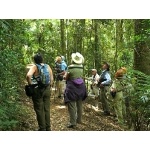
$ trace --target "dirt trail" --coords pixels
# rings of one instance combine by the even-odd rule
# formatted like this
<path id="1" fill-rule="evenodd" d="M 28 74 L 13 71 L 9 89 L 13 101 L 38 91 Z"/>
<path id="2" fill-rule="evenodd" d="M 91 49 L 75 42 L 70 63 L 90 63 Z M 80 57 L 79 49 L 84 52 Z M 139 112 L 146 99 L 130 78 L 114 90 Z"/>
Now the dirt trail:
<path id="1" fill-rule="evenodd" d="M 125 130 L 118 125 L 113 116 L 105 116 L 102 114 L 102 110 L 98 111 L 94 110 L 94 108 L 91 104 L 87 103 L 89 102 L 89 100 L 85 100 L 83 106 L 83 113 L 82 124 L 77 124 L 77 127 L 74 129 L 68 129 L 66 126 L 69 120 L 68 115 L 67 107 L 64 105 L 63 104 L 63 100 L 54 98 L 52 94 L 51 101 L 51 110 L 50 114 L 51 118 L 51 130 L 54 131 L 121 131 Z M 32 100 L 28 98 L 26 100 L 26 104 L 27 104 L 31 114 L 30 115 L 30 119 L 29 117 L 27 121 L 26 119 L 26 126 L 25 126 L 20 130 L 29 131 L 36 131 L 38 127 L 34 110 L 33 111 L 33 107 Z"/>
<path id="2" fill-rule="evenodd" d="M 84 101 L 83 108 L 83 116 L 82 120 L 83 124 L 78 124 L 76 128 L 77 129 L 68 129 L 66 126 L 68 122 L 68 114 L 67 107 L 64 105 L 62 105 L 63 101 L 63 100 L 55 98 L 54 89 L 51 91 L 53 91 L 51 95 L 51 108 L 50 112 L 51 126 L 51 130 L 54 131 L 68 131 L 72 130 L 79 131 L 120 131 L 124 130 L 118 125 L 113 116 L 106 116 L 102 115 L 102 110 L 98 111 L 100 112 L 95 111 L 92 107 L 92 99 L 88 98 L 88 99 Z M 27 97 L 23 91 L 24 96 L 22 97 L 24 102 L 25 102 L 25 105 L 27 105 L 28 111 L 30 117 L 24 122 L 20 130 L 29 131 L 33 131 L 37 130 L 38 127 L 34 110 L 33 111 L 33 107 L 32 100 Z M 34 64 L 29 64 L 26 68 L 27 70 Z"/>

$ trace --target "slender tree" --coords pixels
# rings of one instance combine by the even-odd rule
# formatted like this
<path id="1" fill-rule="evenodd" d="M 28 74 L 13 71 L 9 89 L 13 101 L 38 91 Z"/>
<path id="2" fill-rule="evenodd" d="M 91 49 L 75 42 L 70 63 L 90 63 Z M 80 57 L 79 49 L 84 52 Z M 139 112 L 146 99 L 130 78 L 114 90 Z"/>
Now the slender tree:
<path id="1" fill-rule="evenodd" d="M 61 49 L 63 55 L 66 51 L 65 38 L 65 26 L 64 19 L 60 19 L 60 23 L 61 33 Z"/>
<path id="2" fill-rule="evenodd" d="M 95 19 L 94 21 L 93 19 L 94 31 L 94 51 L 95 61 L 94 59 L 95 63 L 95 68 L 99 69 L 100 67 L 101 58 L 100 58 L 99 43 L 99 34 L 98 36 L 99 32 L 99 20 Z"/>
<path id="3" fill-rule="evenodd" d="M 115 26 L 116 24 L 115 28 L 116 26 L 116 31 L 115 38 L 116 36 L 115 40 L 116 38 L 116 42 L 115 46 L 116 44 L 115 48 L 114 63 L 115 69 L 114 67 L 115 71 L 117 70 L 119 66 L 118 65 L 118 57 L 121 50 L 122 52 L 123 47 L 122 49 L 123 37 L 123 27 L 122 29 L 123 24 L 123 20 L 121 18 L 120 20 L 116 20 Z"/>
<path id="4" fill-rule="evenodd" d="M 139 19 L 135 20 L 135 42 L 134 59 L 134 69 L 138 70 L 148 75 L 150 75 L 150 52 L 149 45 L 150 47 L 149 43 L 150 41 L 149 36 L 150 20 L 142 20 Z"/>

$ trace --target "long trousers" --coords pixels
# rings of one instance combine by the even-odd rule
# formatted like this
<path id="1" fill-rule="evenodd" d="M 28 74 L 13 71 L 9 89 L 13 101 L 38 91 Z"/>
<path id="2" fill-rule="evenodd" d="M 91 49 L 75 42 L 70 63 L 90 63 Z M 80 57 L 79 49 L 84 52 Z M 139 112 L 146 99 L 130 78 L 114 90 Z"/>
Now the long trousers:
<path id="1" fill-rule="evenodd" d="M 123 97 L 121 98 L 116 96 L 116 99 L 115 97 L 113 104 L 114 102 L 114 108 L 118 121 L 118 123 L 123 124 L 124 124 L 125 120 L 124 117 L 126 114 L 125 105 Z"/>
<path id="2" fill-rule="evenodd" d="M 35 112 L 36 112 L 36 116 L 39 128 L 39 130 L 48 130 L 46 131 L 50 130 L 50 86 L 47 87 L 47 88 L 42 91 L 38 88 L 35 88 L 34 91 L 34 96 L 32 96 L 33 103 Z"/>
<path id="3" fill-rule="evenodd" d="M 106 90 L 107 87 L 103 87 L 105 88 L 101 88 L 100 95 L 100 100 L 102 104 L 102 107 L 104 112 L 110 112 L 109 105 L 108 104 L 108 100 L 106 96 L 106 92 L 107 88 Z"/>
<path id="4" fill-rule="evenodd" d="M 72 125 L 76 125 L 77 123 L 81 123 L 82 119 L 82 100 L 78 100 L 76 101 L 71 101 L 67 103 L 68 107 L 68 109 L 70 120 L 70 124 Z"/>

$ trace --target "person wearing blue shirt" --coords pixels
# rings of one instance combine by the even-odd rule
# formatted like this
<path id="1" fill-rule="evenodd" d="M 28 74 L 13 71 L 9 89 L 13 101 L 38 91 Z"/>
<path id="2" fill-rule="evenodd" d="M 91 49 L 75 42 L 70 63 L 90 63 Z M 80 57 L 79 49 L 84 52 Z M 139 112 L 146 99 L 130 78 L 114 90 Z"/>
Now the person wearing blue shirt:
<path id="1" fill-rule="evenodd" d="M 61 94 L 65 93 L 64 92 L 65 86 L 65 80 L 64 82 L 63 77 L 66 71 L 67 67 L 67 65 L 65 61 L 63 60 L 65 60 L 64 56 L 57 56 L 56 58 L 56 62 L 55 62 L 57 67 L 56 68 L 57 73 L 56 76 L 56 82 L 57 96 L 59 98 L 61 98 Z"/>
<path id="2" fill-rule="evenodd" d="M 102 66 L 102 70 L 103 69 L 101 74 L 100 77 L 99 81 L 100 83 L 99 88 L 100 86 L 100 100 L 102 104 L 103 112 L 104 110 L 104 115 L 110 115 L 110 110 L 108 104 L 108 99 L 106 93 L 107 92 L 109 87 L 111 83 L 111 77 L 109 72 L 110 68 L 109 70 L 110 67 L 108 63 L 104 62 Z"/>
<path id="3" fill-rule="evenodd" d="M 65 61 L 65 57 L 63 56 L 61 56 L 61 61 L 62 59 L 61 64 L 61 70 L 66 71 L 67 69 L 67 65 Z"/>

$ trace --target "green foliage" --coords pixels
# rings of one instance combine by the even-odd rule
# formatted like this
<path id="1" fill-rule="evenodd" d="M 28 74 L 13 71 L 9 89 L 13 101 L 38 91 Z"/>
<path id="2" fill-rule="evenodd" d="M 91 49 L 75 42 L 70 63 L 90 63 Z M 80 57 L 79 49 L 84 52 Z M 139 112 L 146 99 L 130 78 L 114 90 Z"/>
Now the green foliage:
<path id="1" fill-rule="evenodd" d="M 22 75 L 19 73 L 23 71 L 23 64 L 22 66 L 20 62 L 20 57 L 18 53 L 14 51 L 8 49 L 4 49 L 6 50 L 0 51 L 0 59 L 3 60 L 0 64 L 1 72 L 0 89 L 1 89 L 0 94 L 1 103 L 0 108 L 0 113 L 2 114 L 0 118 L 1 122 L 0 123 L 0 129 L 3 130 L 8 130 L 14 128 L 18 121 L 16 119 L 17 114 L 18 116 L 18 111 L 20 108 L 20 104 L 18 103 L 19 97 L 19 88 L 20 78 L 22 78 Z M 16 77 L 17 75 L 17 79 Z"/>
<path id="2" fill-rule="evenodd" d="M 149 20 L 144 20 L 142 26 L 144 29 L 144 34 L 140 32 L 134 37 L 134 20 L 129 20 L 122 19 L 118 20 L 112 19 L 113 20 L 77 19 L 63 19 L 64 26 L 62 27 L 60 21 L 59 19 L 33 19 L 35 20 L 13 19 L 4 20 L 0 19 L 0 34 L 1 38 L 0 51 L 0 60 L 1 58 L 0 66 L 1 70 L 0 71 L 1 78 L 0 83 L 0 120 L 0 130 L 12 130 L 23 124 L 28 116 L 27 108 L 21 104 L 21 95 L 23 91 L 26 72 L 25 71 L 25 66 L 33 61 L 32 57 L 35 53 L 40 52 L 44 55 L 44 62 L 48 63 L 53 69 L 55 57 L 58 55 L 62 55 L 66 57 L 66 61 L 69 65 L 71 61 L 71 53 L 77 51 L 81 52 L 85 58 L 84 70 L 85 76 L 91 76 L 89 70 L 93 68 L 97 69 L 99 74 L 101 71 L 101 63 L 105 60 L 110 63 L 112 75 L 118 67 L 124 66 L 131 70 L 133 63 L 134 41 L 141 41 L 146 40 L 148 46 L 149 36 L 149 28 L 145 27 L 145 25 L 149 26 Z M 149 113 L 148 109 L 149 101 L 144 102 L 142 96 L 149 97 L 149 77 L 137 71 L 130 75 L 137 78 L 135 88 L 136 92 L 131 95 L 132 99 L 131 103 L 132 113 L 132 122 L 137 130 L 136 124 L 140 122 L 144 122 L 144 125 L 148 120 Z M 63 27 L 64 37 L 61 39 L 62 31 Z M 62 49 L 62 43 L 66 43 L 64 49 Z M 138 128 L 146 128 L 141 126 Z"/>
<path id="3" fill-rule="evenodd" d="M 22 47 L 26 42 L 26 38 L 22 35 L 25 35 L 24 30 L 26 30 L 26 23 L 22 20 L 1 20 L 0 23 L 1 32 L 0 33 L 2 42 L 0 46 L 1 49 L 0 54 L 0 60 L 1 58 L 0 66 L 1 70 L 0 71 L 1 78 L 0 83 L 0 90 L 1 88 L 0 95 L 0 104 L 1 102 L 0 109 L 0 130 L 14 130 L 19 122 L 19 120 L 17 120 L 17 116 L 20 115 L 19 113 L 22 108 L 22 106 L 20 102 L 21 86 L 23 82 L 24 74 L 24 69 L 25 71 L 24 65 L 23 56 L 21 51 Z"/>
<path id="4" fill-rule="evenodd" d="M 131 118 L 134 129 L 135 130 L 149 130 L 150 117 L 150 84 L 149 86 L 150 80 L 150 76 L 146 75 L 143 73 L 139 71 L 135 70 L 133 70 L 132 75 L 135 79 L 136 78 L 134 85 L 134 90 L 131 94 L 130 97 L 131 99 L 130 104 Z"/>
<path id="5" fill-rule="evenodd" d="M 136 33 L 134 37 L 135 42 L 143 42 L 149 45 L 150 38 L 149 37 L 150 31 L 149 26 L 150 28 L 150 20 L 148 19 L 139 19 L 135 20 L 135 25 L 137 29 L 138 29 L 140 30 L 135 30 L 135 34 Z"/>

